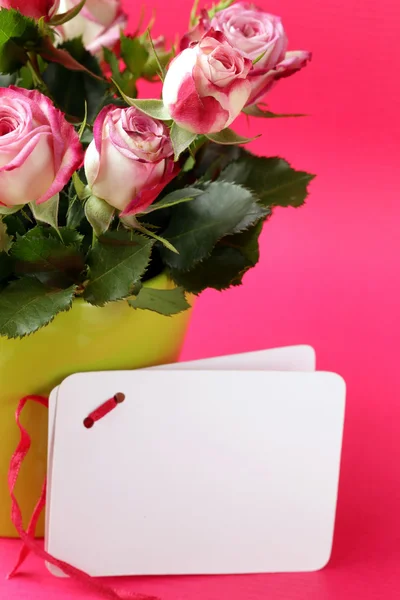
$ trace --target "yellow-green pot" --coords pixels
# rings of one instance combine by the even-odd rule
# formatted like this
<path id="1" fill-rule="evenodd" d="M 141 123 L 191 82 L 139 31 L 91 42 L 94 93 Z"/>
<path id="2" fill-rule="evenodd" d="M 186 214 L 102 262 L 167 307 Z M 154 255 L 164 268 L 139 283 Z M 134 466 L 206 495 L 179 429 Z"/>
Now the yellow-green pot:
<path id="1" fill-rule="evenodd" d="M 134 310 L 125 302 L 111 303 L 101 308 L 94 307 L 78 299 L 69 312 L 59 314 L 51 324 L 32 335 L 17 341 L 0 337 L 0 537 L 14 537 L 16 533 L 10 519 L 10 503 L 7 480 L 10 459 L 19 440 L 19 433 L 15 420 L 15 412 L 19 399 L 28 394 L 48 395 L 65 377 L 75 372 L 89 371 L 131 369 L 174 362 L 178 359 L 190 318 L 190 310 L 172 317 L 165 317 L 146 310 Z M 24 517 L 27 521 L 39 496 L 45 475 L 47 448 L 47 410 L 30 402 L 26 408 L 22 421 L 32 435 L 32 448 L 22 469 L 17 488 L 17 494 Z M 164 273 L 145 284 L 160 289 L 168 289 L 175 286 Z M 38 528 L 38 534 L 43 535 L 43 519 Z"/>

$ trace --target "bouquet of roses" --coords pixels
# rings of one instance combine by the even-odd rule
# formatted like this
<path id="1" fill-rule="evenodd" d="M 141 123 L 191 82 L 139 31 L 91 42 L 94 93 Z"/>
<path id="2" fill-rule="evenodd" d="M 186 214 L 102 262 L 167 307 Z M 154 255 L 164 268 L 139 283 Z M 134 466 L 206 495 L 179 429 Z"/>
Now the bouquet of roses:
<path id="1" fill-rule="evenodd" d="M 280 19 L 250 5 L 223 0 L 209 10 L 192 10 L 189 30 L 177 48 L 169 48 L 163 38 L 152 39 L 151 29 L 131 35 L 124 34 L 127 20 L 118 0 L 0 0 L 0 336 L 23 337 L 50 323 L 59 312 L 68 310 L 77 297 L 99 307 L 114 301 L 127 301 L 135 309 L 150 309 L 165 315 L 177 314 L 189 307 L 185 293 L 198 293 L 207 288 L 221 290 L 241 283 L 243 276 L 259 259 L 258 237 L 275 206 L 300 206 L 305 200 L 312 175 L 292 169 L 284 159 L 256 157 L 242 146 L 251 140 L 238 135 L 229 127 L 241 113 L 258 119 L 279 117 L 266 109 L 263 98 L 279 80 L 303 68 L 311 58 L 308 51 L 287 51 L 287 38 Z M 142 79 L 162 83 L 161 99 L 138 98 L 137 82 Z M 168 290 L 151 289 L 142 284 L 165 270 L 175 285 Z"/>

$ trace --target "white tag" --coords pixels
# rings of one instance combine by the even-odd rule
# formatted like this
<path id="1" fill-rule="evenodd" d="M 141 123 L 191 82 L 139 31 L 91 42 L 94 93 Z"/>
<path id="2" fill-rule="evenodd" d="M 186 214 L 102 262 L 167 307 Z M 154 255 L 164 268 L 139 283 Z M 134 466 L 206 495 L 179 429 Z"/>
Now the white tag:
<path id="1" fill-rule="evenodd" d="M 316 367 L 316 358 L 314 349 L 306 345 L 295 346 L 250 352 L 233 355 L 222 356 L 197 360 L 188 362 L 175 363 L 170 365 L 163 365 L 156 367 L 151 367 L 152 369 L 173 370 L 191 369 L 192 370 L 220 370 L 224 369 L 231 370 L 242 370 L 311 371 L 315 371 Z"/>
<path id="2" fill-rule="evenodd" d="M 314 371 L 316 367 L 316 357 L 314 349 L 307 345 L 298 345 L 237 354 L 196 360 L 188 362 L 182 362 L 148 368 L 155 370 L 161 370 L 211 369 L 264 370 L 291 371 Z M 48 525 L 51 501 L 51 482 L 53 462 L 54 435 L 58 387 L 52 391 L 49 400 L 49 410 L 48 414 L 49 428 L 48 455 L 48 473 L 46 515 L 46 531 L 45 538 L 48 539 Z M 58 576 L 64 576 L 56 567 L 48 565 L 48 569 Z"/>
<path id="3" fill-rule="evenodd" d="M 345 384 L 339 376 L 329 373 L 307 372 L 267 372 L 267 363 L 249 361 L 243 356 L 208 360 L 202 366 L 178 364 L 172 367 L 123 372 L 77 374 L 64 381 L 50 398 L 49 484 L 46 547 L 51 554 L 95 576 L 147 574 L 243 573 L 317 570 L 326 564 L 331 552 L 337 493 L 344 411 Z M 86 416 L 117 392 L 124 392 L 127 400 L 88 430 L 82 424 Z M 313 353 L 300 366 L 311 369 L 316 365 Z M 209 360 L 225 364 L 212 371 Z"/>

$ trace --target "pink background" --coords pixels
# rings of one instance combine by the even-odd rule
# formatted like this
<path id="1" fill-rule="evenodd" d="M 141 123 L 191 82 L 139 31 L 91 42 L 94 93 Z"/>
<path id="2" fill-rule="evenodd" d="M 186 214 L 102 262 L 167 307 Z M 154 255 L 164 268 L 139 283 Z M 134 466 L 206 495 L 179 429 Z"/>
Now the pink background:
<path id="1" fill-rule="evenodd" d="M 277 112 L 306 112 L 310 118 L 253 122 L 251 132 L 263 132 L 262 139 L 253 144 L 253 151 L 286 157 L 295 167 L 317 173 L 307 205 L 300 210 L 280 209 L 266 227 L 262 239 L 262 257 L 259 266 L 247 276 L 243 287 L 221 294 L 207 291 L 198 302 L 184 353 L 185 359 L 299 343 L 311 343 L 317 350 L 319 368 L 333 370 L 343 375 L 348 383 L 348 402 L 336 534 L 332 559 L 326 570 L 311 574 L 137 579 L 121 584 L 127 590 L 154 593 L 167 600 L 354 600 L 388 600 L 400 598 L 400 370 L 399 366 L 400 322 L 399 232 L 400 206 L 398 177 L 399 167 L 398 33 L 400 24 L 400 5 L 394 0 L 258 0 L 262 7 L 283 16 L 292 49 L 312 49 L 315 57 L 307 70 L 282 83 L 270 96 L 270 107 Z M 74 583 L 54 581 L 36 559 L 29 559 L 27 575 L 10 583 L 0 582 L 0 599 L 81 599 L 88 596 Z M 156 33 L 184 33 L 192 3 L 180 0 L 152 0 L 149 4 L 157 9 Z M 15 542 L 1 541 L 0 546 L 0 575 L 10 567 L 16 550 Z M 133 27 L 141 6 L 137 2 L 131 10 Z M 249 131 L 244 121 L 237 126 L 239 131 Z"/>

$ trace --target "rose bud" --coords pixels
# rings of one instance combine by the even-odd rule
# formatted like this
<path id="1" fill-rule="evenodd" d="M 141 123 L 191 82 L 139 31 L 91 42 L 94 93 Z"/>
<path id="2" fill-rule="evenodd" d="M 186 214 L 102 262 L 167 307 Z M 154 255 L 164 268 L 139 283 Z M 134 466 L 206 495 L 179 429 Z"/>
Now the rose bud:
<path id="1" fill-rule="evenodd" d="M 173 159 L 173 151 L 168 128 L 161 122 L 147 116 L 134 107 L 122 108 L 107 106 L 101 111 L 94 125 L 94 139 L 87 149 L 85 160 L 85 170 L 89 188 L 93 194 L 119 210 L 125 215 L 137 214 L 148 207 L 177 173 L 178 168 Z"/>
<path id="2" fill-rule="evenodd" d="M 239 2 L 217 13 L 211 21 L 211 26 L 215 29 L 222 32 L 233 47 L 240 51 L 244 57 L 254 61 L 261 56 L 260 60 L 256 63 L 250 77 L 252 91 L 247 104 L 251 105 L 260 100 L 279 78 L 288 76 L 304 67 L 311 58 L 311 53 L 307 51 L 287 52 L 288 41 L 280 18 L 255 7 L 251 4 L 244 2 Z"/>
<path id="3" fill-rule="evenodd" d="M 173 120 L 181 127 L 195 133 L 202 134 L 219 132 L 230 125 L 239 114 L 247 102 L 251 91 L 251 85 L 249 81 L 249 73 L 252 68 L 252 62 L 243 56 L 229 44 L 223 34 L 210 30 L 199 42 L 182 51 L 172 62 L 167 72 L 163 87 L 163 100 Z"/>
<path id="4" fill-rule="evenodd" d="M 43 203 L 55 196 L 69 181 L 72 175 L 83 163 L 83 151 L 79 138 L 72 125 L 67 122 L 62 112 L 55 108 L 49 99 L 38 91 L 10 87 L 0 89 L 0 205 L 8 207 L 26 204 L 30 202 Z"/>

